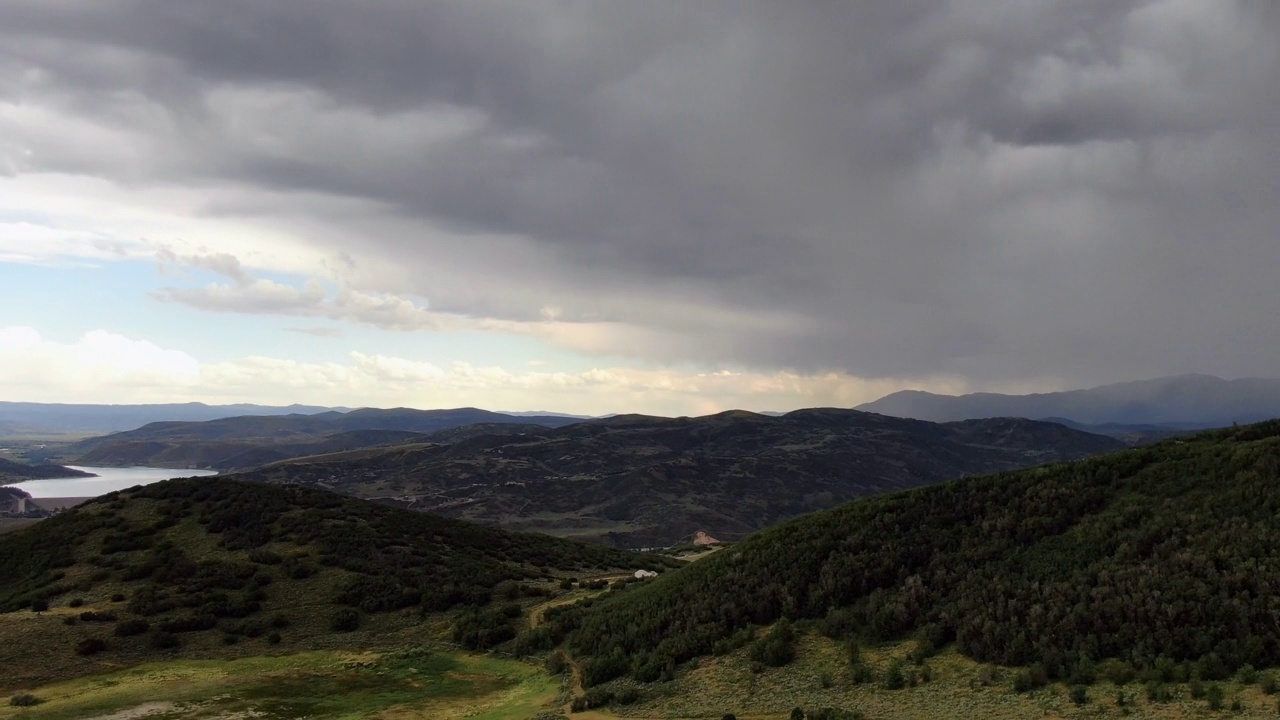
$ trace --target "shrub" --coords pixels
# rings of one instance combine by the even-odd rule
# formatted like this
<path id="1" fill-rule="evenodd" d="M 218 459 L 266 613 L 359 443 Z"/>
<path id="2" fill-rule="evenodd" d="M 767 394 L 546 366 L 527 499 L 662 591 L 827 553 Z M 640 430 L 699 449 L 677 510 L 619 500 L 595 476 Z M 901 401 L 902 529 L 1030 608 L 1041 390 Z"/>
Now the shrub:
<path id="1" fill-rule="evenodd" d="M 1146 691 L 1147 699 L 1151 702 L 1160 704 L 1169 703 L 1172 699 L 1172 694 L 1168 687 L 1163 683 L 1153 681 L 1147 685 Z"/>
<path id="2" fill-rule="evenodd" d="M 885 689 L 896 690 L 901 689 L 907 685 L 907 681 L 901 661 L 895 659 L 889 666 L 885 673 L 884 684 Z"/>
<path id="3" fill-rule="evenodd" d="M 1048 674 L 1043 665 L 1036 663 L 1029 668 L 1014 675 L 1013 685 L 1015 692 L 1027 692 L 1047 685 L 1049 681 Z"/>
<path id="4" fill-rule="evenodd" d="M 336 611 L 331 618 L 330 625 L 330 629 L 336 632 L 350 632 L 358 629 L 360 625 L 360 619 L 359 615 L 355 610 L 348 608 L 343 608 Z"/>
<path id="5" fill-rule="evenodd" d="M 620 705 L 629 705 L 634 704 L 641 699 L 641 693 L 637 688 L 628 686 L 620 689 L 614 694 L 614 702 Z"/>
<path id="6" fill-rule="evenodd" d="M 29 693 L 20 693 L 13 695 L 10 699 L 9 706 L 20 707 L 29 707 L 37 705 L 44 701 L 34 695 Z"/>
<path id="7" fill-rule="evenodd" d="M 110 598 L 112 602 L 123 602 L 127 597 L 122 593 L 114 593 Z"/>
<path id="8" fill-rule="evenodd" d="M 82 598 L 77 597 L 70 600 L 68 604 L 69 607 L 74 608 L 81 607 L 84 603 Z"/>
<path id="9" fill-rule="evenodd" d="M 125 637 L 143 634 L 149 630 L 149 624 L 146 620 L 139 618 L 132 618 L 119 622 L 115 627 L 114 634 L 119 637 Z"/>
<path id="10" fill-rule="evenodd" d="M 1224 696 L 1224 692 L 1220 685 L 1212 684 L 1207 689 L 1205 693 L 1209 709 L 1216 711 L 1221 710 L 1223 706 Z"/>
<path id="11" fill-rule="evenodd" d="M 151 648 L 160 650 L 177 648 L 181 646 L 181 641 L 175 634 L 161 630 L 151 633 L 148 639 L 148 644 Z"/>
<path id="12" fill-rule="evenodd" d="M 1260 682 L 1260 686 L 1263 692 L 1268 695 L 1274 695 L 1280 691 L 1280 682 L 1278 682 L 1276 676 L 1272 673 L 1268 672 L 1261 675 Z"/>
<path id="13" fill-rule="evenodd" d="M 266 638 L 267 643 L 273 645 L 279 645 L 282 641 L 282 636 L 277 632 L 271 632 Z"/>
<path id="14" fill-rule="evenodd" d="M 75 644 L 75 651 L 77 655 L 84 656 L 90 656 L 106 650 L 108 646 L 104 639 L 96 637 L 83 638 Z"/>
<path id="15" fill-rule="evenodd" d="M 768 636 L 757 641 L 753 644 L 749 656 L 751 660 L 770 667 L 780 667 L 791 663 L 795 657 L 795 631 L 788 620 L 784 619 L 778 622 L 774 629 Z"/>
<path id="16" fill-rule="evenodd" d="M 1246 664 L 1237 671 L 1237 678 L 1240 683 L 1247 685 L 1255 684 L 1258 681 L 1259 673 L 1251 664 Z"/>
<path id="17" fill-rule="evenodd" d="M 564 656 L 561 652 L 557 652 L 550 655 L 545 662 L 545 667 L 549 674 L 556 676 L 561 675 L 568 667 Z"/>
<path id="18" fill-rule="evenodd" d="M 47 611 L 49 607 L 49 601 L 45 598 L 36 598 L 31 600 L 30 607 L 33 612 L 42 612 Z"/>
<path id="19" fill-rule="evenodd" d="M 1089 703 L 1090 699 L 1087 685 L 1078 684 L 1072 686 L 1069 692 L 1069 698 L 1075 705 L 1083 705 Z"/>
<path id="20" fill-rule="evenodd" d="M 117 618 L 114 612 L 106 611 L 84 611 L 78 616 L 82 621 L 91 622 L 114 622 Z"/>
<path id="21" fill-rule="evenodd" d="M 1118 686 L 1123 686 L 1134 680 L 1136 676 L 1136 672 L 1131 665 L 1123 661 L 1113 659 L 1104 664 L 1103 669 L 1103 674 L 1109 681 Z"/>
<path id="22" fill-rule="evenodd" d="M 217 619 L 211 615 L 195 615 L 193 616 L 180 616 L 174 617 L 160 625 L 161 630 L 172 633 L 197 632 L 214 628 L 217 624 Z"/>

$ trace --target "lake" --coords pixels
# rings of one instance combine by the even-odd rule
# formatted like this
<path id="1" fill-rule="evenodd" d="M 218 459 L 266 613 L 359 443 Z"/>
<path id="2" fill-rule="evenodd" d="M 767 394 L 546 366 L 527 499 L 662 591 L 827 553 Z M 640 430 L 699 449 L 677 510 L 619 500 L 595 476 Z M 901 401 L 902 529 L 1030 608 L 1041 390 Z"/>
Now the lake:
<path id="1" fill-rule="evenodd" d="M 93 497 L 138 485 L 144 485 L 171 478 L 215 475 L 216 471 L 204 470 L 139 467 L 120 468 L 79 466 L 67 466 L 75 469 L 95 474 L 99 477 L 36 480 L 13 484 L 29 493 L 35 498 L 76 497 Z"/>

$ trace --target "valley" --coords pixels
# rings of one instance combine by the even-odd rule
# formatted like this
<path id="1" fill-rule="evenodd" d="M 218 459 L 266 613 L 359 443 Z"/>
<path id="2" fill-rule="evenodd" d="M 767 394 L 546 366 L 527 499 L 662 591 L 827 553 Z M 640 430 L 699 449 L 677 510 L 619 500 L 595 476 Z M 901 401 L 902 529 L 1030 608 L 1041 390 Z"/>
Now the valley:
<path id="1" fill-rule="evenodd" d="M 757 718 L 820 718 L 1198 717 L 1217 708 L 1253 716 L 1276 712 L 1280 643 L 1266 601 L 1280 581 L 1262 549 L 1276 542 L 1266 521 L 1280 504 L 1270 479 L 1280 475 L 1280 422 L 1237 427 L 1126 449 L 1123 442 L 1056 424 L 1004 418 L 936 424 L 851 411 L 809 410 L 776 417 L 737 412 L 699 418 L 614 417 L 553 428 L 513 425 L 460 427 L 390 445 L 281 461 L 247 473 L 168 480 L 105 495 L 0 539 L 0 689 L 16 704 L 0 707 L 0 718 L 208 718 L 477 717 L 497 720 Z M 699 553 L 680 521 L 730 542 Z M 610 544 L 669 547 L 684 558 L 611 549 Z M 521 532 L 544 521 L 555 534 L 588 537 L 592 544 Z M 436 494 L 398 495 L 428 478 L 439 484 Z M 606 515 L 600 508 L 631 506 L 635 515 Z M 520 501 L 533 512 L 492 513 Z"/>

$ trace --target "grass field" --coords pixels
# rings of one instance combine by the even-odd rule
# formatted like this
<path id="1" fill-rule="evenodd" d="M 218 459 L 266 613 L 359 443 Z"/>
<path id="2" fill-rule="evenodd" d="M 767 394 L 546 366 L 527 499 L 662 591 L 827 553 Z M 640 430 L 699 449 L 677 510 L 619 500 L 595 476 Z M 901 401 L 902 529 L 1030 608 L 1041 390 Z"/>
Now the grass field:
<path id="1" fill-rule="evenodd" d="M 417 650 L 381 654 L 326 651 L 224 660 L 188 660 L 140 665 L 126 670 L 44 686 L 29 691 L 43 702 L 27 709 L 0 705 L 0 718 L 126 720 L 137 716 L 155 720 L 197 718 L 225 720 L 255 718 L 270 720 L 384 718 L 388 720 L 407 720 L 411 718 L 475 718 L 479 720 L 521 720 L 533 716 L 554 699 L 561 685 L 536 666 L 497 658 Z"/>

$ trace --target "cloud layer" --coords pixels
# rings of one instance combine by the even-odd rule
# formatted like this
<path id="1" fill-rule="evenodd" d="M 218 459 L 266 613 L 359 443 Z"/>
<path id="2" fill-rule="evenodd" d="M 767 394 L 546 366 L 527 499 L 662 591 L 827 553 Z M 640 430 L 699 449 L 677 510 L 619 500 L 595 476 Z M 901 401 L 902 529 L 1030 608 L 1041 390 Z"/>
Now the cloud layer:
<path id="1" fill-rule="evenodd" d="M 978 385 L 1005 382 L 1093 383 L 1195 370 L 1231 375 L 1274 375 L 1280 356 L 1280 202 L 1280 8 L 1268 0 L 1031 0 L 1011 5 L 975 0 L 898 0 L 860 3 L 654 2 L 239 0 L 9 0 L 0 7 L 0 168 L 13 183 L 87 176 L 126 190 L 139 206 L 183 206 L 200 221 L 251 228 L 256 243 L 230 234 L 201 240 L 226 282 L 167 291 L 167 299 L 209 309 L 274 312 L 439 330 L 431 315 L 463 319 L 501 331 L 535 333 L 574 349 L 669 363 L 875 378 L 958 377 Z M 250 278 L 243 266 L 302 271 L 345 288 L 341 295 Z M 100 228 L 59 241 L 101 247 Z"/>
<path id="2" fill-rule="evenodd" d="M 28 327 L 0 328 L 0 397 L 24 401 L 124 403 L 168 402 L 177 397 L 216 404 L 250 401 L 265 404 L 289 404 L 303 397 L 316 404 L 355 406 L 463 407 L 480 404 L 496 408 L 544 408 L 589 414 L 620 412 L 699 415 L 733 408 L 778 409 L 825 405 L 851 406 L 902 388 L 888 382 L 868 382 L 841 374 L 801 375 L 793 373 L 704 373 L 607 367 L 574 373 L 535 370 L 515 371 L 456 362 L 443 367 L 427 361 L 352 351 L 343 362 L 301 362 L 281 357 L 253 356 L 203 364 L 189 354 L 99 330 L 89 332 L 72 342 L 57 342 Z"/>

